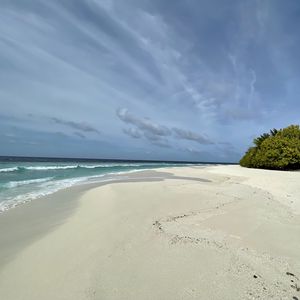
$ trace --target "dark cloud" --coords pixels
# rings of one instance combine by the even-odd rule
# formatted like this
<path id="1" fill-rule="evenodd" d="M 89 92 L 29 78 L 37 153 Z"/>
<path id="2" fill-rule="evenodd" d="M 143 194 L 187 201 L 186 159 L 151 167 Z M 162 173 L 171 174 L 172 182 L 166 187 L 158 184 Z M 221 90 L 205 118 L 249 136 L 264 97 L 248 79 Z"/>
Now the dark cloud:
<path id="1" fill-rule="evenodd" d="M 168 136 L 171 134 L 171 130 L 166 127 L 159 124 L 153 122 L 148 119 L 144 118 L 140 118 L 132 114 L 125 108 L 120 108 L 122 109 L 118 109 L 116 113 L 120 120 L 128 124 L 135 126 L 135 128 L 129 127 L 131 128 L 124 128 L 123 131 L 126 135 L 136 139 L 145 138 L 151 144 L 155 146 L 166 148 L 172 148 L 166 136 Z"/>
<path id="2" fill-rule="evenodd" d="M 156 135 L 152 133 L 146 131 L 144 134 L 145 139 L 146 139 L 153 145 L 165 148 L 170 148 L 172 147 L 168 139 L 159 135 Z"/>
<path id="3" fill-rule="evenodd" d="M 60 137 L 66 138 L 70 137 L 65 133 L 60 131 L 56 131 L 58 132 L 54 132 L 54 134 Z"/>
<path id="4" fill-rule="evenodd" d="M 84 132 L 89 133 L 95 133 L 99 134 L 101 133 L 99 130 L 84 122 L 77 122 L 60 119 L 61 118 L 52 117 L 51 120 L 56 123 L 59 124 Z"/>
<path id="5" fill-rule="evenodd" d="M 138 129 L 134 128 L 124 128 L 123 131 L 124 133 L 133 138 L 134 138 L 138 139 L 142 137 L 142 135 L 140 131 Z"/>
<path id="6" fill-rule="evenodd" d="M 201 135 L 191 131 L 178 128 L 173 128 L 173 130 L 178 138 L 181 139 L 187 140 L 194 141 L 200 144 L 207 145 L 212 144 L 214 143 L 207 138 Z"/>
<path id="7" fill-rule="evenodd" d="M 86 137 L 85 135 L 80 132 L 76 131 L 75 133 L 74 131 L 74 135 L 75 135 L 83 139 L 87 138 Z"/>
<path id="8" fill-rule="evenodd" d="M 134 128 L 130 127 L 131 128 L 124 128 L 123 131 L 125 134 L 133 138 L 138 139 L 144 138 L 146 140 L 152 145 L 159 147 L 166 148 L 171 148 L 169 141 L 166 137 L 171 136 L 171 130 L 165 126 L 155 123 L 149 119 L 143 118 L 138 117 L 132 114 L 125 108 L 121 108 L 116 111 L 118 118 L 125 123 L 135 126 Z"/>
<path id="9" fill-rule="evenodd" d="M 165 126 L 160 125 L 149 120 L 150 119 L 140 118 L 135 116 L 131 114 L 128 110 L 124 108 L 121 108 L 117 110 L 117 115 L 119 119 L 126 123 L 131 124 L 135 126 L 142 131 L 149 135 L 156 136 L 169 136 L 171 133 L 170 129 L 169 129 Z"/>
<path id="10" fill-rule="evenodd" d="M 203 145 L 210 145 L 214 143 L 206 137 L 191 131 L 187 130 L 178 128 L 173 128 L 171 129 L 166 126 L 156 123 L 148 119 L 138 117 L 132 114 L 125 108 L 117 109 L 117 115 L 119 119 L 126 123 L 136 126 L 136 128 L 132 128 L 124 129 L 123 132 L 128 135 L 135 138 L 141 138 L 142 136 L 153 144 L 156 145 L 160 145 L 166 147 L 171 147 L 169 141 L 166 137 L 179 139 L 184 140 L 193 141 Z"/>
<path id="11" fill-rule="evenodd" d="M 172 147 L 167 141 L 161 140 L 157 140 L 159 141 L 152 141 L 151 143 L 152 145 L 164 148 L 172 148 Z"/>

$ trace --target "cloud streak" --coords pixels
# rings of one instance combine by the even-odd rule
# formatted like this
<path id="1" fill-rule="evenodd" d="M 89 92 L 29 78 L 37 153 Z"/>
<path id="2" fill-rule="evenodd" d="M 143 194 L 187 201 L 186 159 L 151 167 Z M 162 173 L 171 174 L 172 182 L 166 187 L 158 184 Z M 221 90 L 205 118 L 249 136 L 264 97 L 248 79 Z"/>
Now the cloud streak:
<path id="1" fill-rule="evenodd" d="M 138 139 L 142 137 L 142 135 L 140 131 L 138 129 L 134 128 L 124 128 L 123 131 L 124 133 L 133 138 Z"/>
<path id="2" fill-rule="evenodd" d="M 97 129 L 93 127 L 87 123 L 83 122 L 77 122 L 60 119 L 61 118 L 52 117 L 51 120 L 57 124 L 63 125 L 67 127 L 81 131 L 87 133 L 94 133 L 101 134 L 101 132 Z M 82 137 L 82 133 L 81 136 L 79 137 Z M 78 136 L 78 133 L 77 134 Z"/>
<path id="3" fill-rule="evenodd" d="M 194 141 L 200 144 L 207 145 L 212 144 L 214 143 L 207 138 L 201 135 L 191 131 L 178 128 L 173 128 L 173 132 L 177 135 L 175 136 L 180 139 Z"/>
<path id="4" fill-rule="evenodd" d="M 300 38 L 298 30 L 300 21 L 296 13 L 300 8 L 300 1 L 245 1 L 233 0 L 229 2 L 222 1 L 174 0 L 171 5 L 159 0 L 57 1 L 29 1 L 0 1 L 0 94 L 1 112 L 7 116 L 0 119 L 0 132 L 13 132 L 24 128 L 31 132 L 40 131 L 52 138 L 56 131 L 64 131 L 79 149 L 85 135 L 84 143 L 92 139 L 108 144 L 122 156 L 126 149 L 133 157 L 183 159 L 195 158 L 194 153 L 181 149 L 197 149 L 200 161 L 215 158 L 223 161 L 236 161 L 246 149 L 251 141 L 249 137 L 275 127 L 279 128 L 299 121 L 300 103 L 297 99 L 300 92 L 299 69 Z M 45 145 L 40 155 L 52 155 L 56 143 Z M 229 142 L 236 147 L 235 154 L 217 141 Z M 102 156 L 102 147 L 97 147 L 92 154 L 88 151 L 89 155 Z M 13 147 L 25 144 L 17 136 Z M 15 153 L 15 148 L 6 149 L 4 154 Z M 31 152 L 37 154 L 38 150 L 32 146 Z M 29 113 L 36 117 L 28 118 Z"/>
<path id="5" fill-rule="evenodd" d="M 132 114 L 125 108 L 119 108 L 116 112 L 119 119 L 125 123 L 135 126 L 135 128 L 127 128 L 123 129 L 124 133 L 134 138 L 140 138 L 144 137 L 153 144 L 156 145 L 166 147 L 166 146 L 171 147 L 168 139 L 185 140 L 192 141 L 198 143 L 202 145 L 210 145 L 214 143 L 211 140 L 204 136 L 192 131 L 179 128 L 170 128 L 164 125 L 159 124 L 154 122 L 149 119 L 137 117 L 137 116 Z"/>
<path id="6" fill-rule="evenodd" d="M 139 118 L 133 115 L 125 108 L 121 108 L 117 110 L 117 115 L 119 119 L 126 123 L 131 124 L 135 126 L 142 131 L 154 136 L 168 136 L 172 133 L 171 132 L 167 127 L 153 122 L 148 119 L 143 118 Z"/>

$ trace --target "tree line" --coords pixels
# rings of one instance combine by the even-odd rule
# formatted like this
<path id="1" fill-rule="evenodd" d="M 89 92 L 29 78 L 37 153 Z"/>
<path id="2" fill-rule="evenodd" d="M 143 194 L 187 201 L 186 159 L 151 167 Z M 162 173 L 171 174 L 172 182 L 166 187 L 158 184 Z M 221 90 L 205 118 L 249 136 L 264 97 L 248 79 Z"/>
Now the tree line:
<path id="1" fill-rule="evenodd" d="M 258 168 L 282 170 L 293 170 L 300 169 L 300 130 L 299 125 L 291 125 L 287 127 L 279 130 L 273 129 L 268 133 L 264 133 L 253 140 L 254 146 L 249 148 L 240 161 L 240 166 L 251 168 Z"/>

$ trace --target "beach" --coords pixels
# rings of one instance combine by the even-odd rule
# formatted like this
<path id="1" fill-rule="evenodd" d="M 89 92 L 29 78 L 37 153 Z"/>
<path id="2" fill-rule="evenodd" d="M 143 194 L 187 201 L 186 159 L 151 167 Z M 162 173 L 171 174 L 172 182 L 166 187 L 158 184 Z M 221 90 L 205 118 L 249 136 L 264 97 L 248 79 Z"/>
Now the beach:
<path id="1" fill-rule="evenodd" d="M 118 175 L 113 180 L 68 188 L 9 210 L 0 215 L 0 300 L 69 299 L 234 299 L 300 299 L 300 172 L 289 172 L 248 169 L 235 165 L 218 165 L 163 168 Z"/>

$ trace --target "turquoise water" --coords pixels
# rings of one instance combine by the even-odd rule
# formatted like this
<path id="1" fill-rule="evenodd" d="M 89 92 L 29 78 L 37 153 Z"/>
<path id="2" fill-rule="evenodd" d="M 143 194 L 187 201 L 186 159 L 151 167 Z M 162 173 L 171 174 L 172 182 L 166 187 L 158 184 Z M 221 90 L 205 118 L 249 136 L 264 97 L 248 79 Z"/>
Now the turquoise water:
<path id="1" fill-rule="evenodd" d="M 0 163 L 0 212 L 3 212 L 11 208 L 39 197 L 53 193 L 61 189 L 75 185 L 97 181 L 112 179 L 114 175 L 131 171 L 136 171 L 140 170 L 183 165 L 184 164 L 158 162 L 160 163 L 140 162 L 102 161 L 69 161 L 71 160 L 64 161 L 60 158 L 57 162 L 52 159 L 49 161 L 36 161 L 32 159 L 32 161 L 15 161 L 12 159 L 3 159 Z"/>

